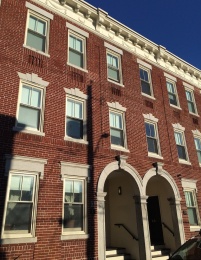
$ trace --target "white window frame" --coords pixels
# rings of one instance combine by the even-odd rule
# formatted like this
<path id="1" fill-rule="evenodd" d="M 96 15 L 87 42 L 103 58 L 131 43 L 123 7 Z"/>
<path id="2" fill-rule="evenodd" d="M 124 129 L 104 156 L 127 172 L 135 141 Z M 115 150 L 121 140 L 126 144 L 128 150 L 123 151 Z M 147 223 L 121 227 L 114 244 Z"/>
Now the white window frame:
<path id="1" fill-rule="evenodd" d="M 80 143 L 87 144 L 88 144 L 87 137 L 87 100 L 88 96 L 86 95 L 81 91 L 77 88 L 73 89 L 74 88 L 68 89 L 64 88 L 64 89 L 66 93 L 66 99 L 65 118 L 65 133 L 64 140 L 66 140 Z M 68 99 L 72 100 L 76 102 L 82 103 L 82 118 L 83 126 L 82 124 L 83 133 L 83 137 L 80 139 L 74 138 L 67 135 L 67 103 Z"/>
<path id="2" fill-rule="evenodd" d="M 87 63 L 86 46 L 86 37 L 76 32 L 69 29 L 68 32 L 68 60 L 67 64 L 71 66 L 87 72 Z M 78 66 L 70 62 L 69 58 L 70 52 L 70 36 L 74 37 L 80 40 L 81 42 L 82 40 L 82 44 L 83 50 L 82 49 L 83 62 L 83 66 Z"/>
<path id="3" fill-rule="evenodd" d="M 87 184 L 89 176 L 90 167 L 87 165 L 80 164 L 68 162 L 63 162 L 62 160 L 61 165 L 61 173 L 63 184 L 63 200 L 62 198 L 63 203 L 62 210 L 62 219 L 64 219 L 64 205 L 65 185 L 65 180 L 73 180 L 82 181 L 83 183 L 83 230 L 80 230 L 76 228 L 64 228 L 64 224 L 62 221 L 62 231 L 61 240 L 81 239 L 85 239 L 89 237 L 88 234 L 87 217 L 88 219 L 87 212 Z"/>
<path id="4" fill-rule="evenodd" d="M 44 175 L 44 167 L 46 163 L 47 165 L 47 160 L 45 159 L 36 158 L 23 156 L 13 155 L 5 155 L 6 160 L 5 171 L 5 176 L 8 176 L 7 189 L 4 209 L 2 229 L 1 238 L 1 243 L 4 244 L 30 243 L 37 242 L 37 238 L 35 235 L 36 224 L 37 206 L 39 186 L 39 179 L 43 179 Z M 32 219 L 31 224 L 31 232 L 29 233 L 19 232 L 15 233 L 11 232 L 4 232 L 6 215 L 7 207 L 7 203 L 9 195 L 11 178 L 13 175 L 26 176 L 34 176 L 35 180 L 35 190 L 34 188 L 35 195 L 33 201 Z M 30 171 L 30 169 L 34 169 L 34 171 Z"/>
<path id="5" fill-rule="evenodd" d="M 148 75 L 148 81 L 144 81 L 147 82 L 149 84 L 150 90 L 150 95 L 142 91 L 142 83 L 141 85 L 142 80 L 140 76 L 141 91 L 142 95 L 149 97 L 153 97 L 154 96 L 153 93 L 152 81 L 151 74 L 151 70 L 149 68 L 143 67 L 141 64 L 139 67 L 139 72 L 140 74 L 140 70 L 146 71 Z"/>
<path id="6" fill-rule="evenodd" d="M 49 82 L 45 81 L 38 77 L 38 75 L 31 73 L 33 74 L 27 74 L 19 73 L 18 71 L 18 75 L 20 78 L 20 84 L 19 88 L 18 101 L 16 113 L 16 120 L 15 127 L 12 129 L 15 131 L 25 132 L 27 133 L 34 134 L 38 135 L 45 136 L 44 131 L 43 133 L 44 121 L 45 99 L 46 92 L 46 88 L 49 84 Z M 32 88 L 39 89 L 41 92 L 41 99 L 40 118 L 39 129 L 37 129 L 30 127 L 27 126 L 23 127 L 18 126 L 19 110 L 21 102 L 22 89 L 24 85 Z M 26 107 L 30 107 L 32 106 L 28 106 Z"/>
<path id="7" fill-rule="evenodd" d="M 118 84 L 122 85 L 123 84 L 122 75 L 121 57 L 121 55 L 114 52 L 108 49 L 107 48 L 106 55 L 106 61 L 109 54 L 110 55 L 118 60 L 118 68 L 114 70 L 118 71 L 119 79 L 120 80 L 116 80 L 110 77 L 109 76 L 108 70 L 110 66 L 110 64 L 109 66 L 107 62 L 107 77 L 108 81 Z"/>
<path id="8" fill-rule="evenodd" d="M 162 159 L 163 159 L 162 154 L 161 156 L 161 151 L 159 135 L 158 128 L 158 119 L 151 114 L 143 114 L 144 118 L 144 122 L 145 124 L 147 123 L 153 125 L 154 127 L 155 135 L 156 135 L 154 139 L 156 140 L 157 147 L 158 153 L 154 153 L 149 151 L 148 148 L 148 141 L 147 143 L 148 136 L 146 134 L 146 125 L 145 126 L 145 133 L 146 137 L 147 147 L 148 156 L 151 157 Z"/>
<path id="9" fill-rule="evenodd" d="M 175 143 L 177 148 L 177 152 L 178 158 L 180 163 L 187 164 L 191 164 L 189 160 L 189 158 L 187 146 L 185 135 L 185 128 L 183 127 L 178 123 L 179 124 L 172 124 L 174 129 L 174 135 Z M 182 146 L 183 147 L 186 155 L 186 159 L 179 158 L 178 147 L 178 146 Z M 183 145 L 182 143 L 182 145 L 181 144 L 177 144 L 176 141 L 175 137 L 175 133 L 181 134 L 182 140 Z"/>
<path id="10" fill-rule="evenodd" d="M 200 131 L 196 129 L 197 130 L 192 130 L 193 135 L 194 139 L 194 143 L 196 138 L 197 139 L 200 141 L 200 145 L 201 143 L 201 132 Z M 195 144 L 195 147 L 198 159 L 199 166 L 201 167 L 201 161 L 199 161 L 198 153 L 199 151 L 201 155 L 201 149 L 197 149 Z"/>
<path id="11" fill-rule="evenodd" d="M 129 152 L 129 150 L 127 150 L 127 144 L 126 127 L 125 116 L 126 108 L 122 106 L 117 102 L 109 103 L 108 101 L 109 111 L 109 119 L 110 135 L 111 136 L 111 132 L 110 119 L 110 112 L 117 114 L 121 116 L 122 124 L 122 129 L 119 129 L 122 131 L 123 141 L 123 145 L 118 145 L 112 144 L 111 139 L 111 137 L 110 137 L 111 147 L 112 149 L 119 150 L 127 152 Z"/>
<path id="12" fill-rule="evenodd" d="M 181 109 L 180 106 L 178 94 L 177 90 L 176 81 L 177 83 L 177 78 L 164 72 L 164 76 L 166 77 L 166 84 L 168 95 L 169 102 L 170 106 L 175 107 L 173 108 Z M 169 94 L 174 95 L 176 100 L 177 105 L 173 104 L 171 104 L 169 96 Z M 168 83 L 172 85 L 174 90 L 174 93 L 168 91 L 168 87 L 167 85 Z"/>
<path id="13" fill-rule="evenodd" d="M 196 215 L 197 219 L 198 225 L 191 225 L 189 221 L 190 227 L 190 231 L 192 232 L 201 230 L 200 229 L 201 223 L 200 218 L 198 206 L 197 201 L 197 197 L 196 195 L 197 191 L 197 187 L 196 185 L 197 181 L 195 180 L 189 179 L 185 179 L 183 178 L 181 179 L 183 191 L 184 193 L 184 198 L 185 196 L 185 192 L 191 192 L 193 195 L 194 204 L 196 204 L 192 207 L 195 208 Z M 188 211 L 188 207 L 186 204 L 187 209 Z M 185 197 L 185 201 L 186 203 L 186 199 Z"/>
<path id="14" fill-rule="evenodd" d="M 193 86 L 192 88 L 188 87 L 185 86 L 185 96 L 187 91 L 188 92 L 189 92 L 191 96 L 192 100 L 193 101 L 188 100 L 187 97 L 186 95 L 186 97 L 188 109 L 189 113 L 194 115 L 198 115 L 197 108 L 194 95 Z M 189 103 L 193 104 L 195 112 L 191 112 L 189 108 Z"/>

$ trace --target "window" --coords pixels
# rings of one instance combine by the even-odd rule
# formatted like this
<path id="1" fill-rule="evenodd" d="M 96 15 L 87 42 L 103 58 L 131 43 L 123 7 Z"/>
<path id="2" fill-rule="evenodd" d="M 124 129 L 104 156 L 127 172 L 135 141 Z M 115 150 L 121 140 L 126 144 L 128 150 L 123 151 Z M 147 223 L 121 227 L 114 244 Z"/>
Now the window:
<path id="1" fill-rule="evenodd" d="M 86 52 L 86 46 L 85 48 L 86 43 L 86 39 L 83 37 L 77 34 L 70 32 L 69 33 L 69 55 L 68 60 L 70 64 L 75 66 L 81 68 L 85 69 L 86 67 L 86 56 L 85 58 Z"/>
<path id="2" fill-rule="evenodd" d="M 196 150 L 199 163 L 201 164 L 201 142 L 200 138 L 198 138 L 194 137 L 194 139 Z"/>
<path id="3" fill-rule="evenodd" d="M 156 125 L 152 123 L 145 122 L 146 135 L 147 139 L 148 151 L 152 153 L 159 154 L 158 145 L 158 137 Z"/>
<path id="4" fill-rule="evenodd" d="M 152 92 L 151 83 L 150 71 L 144 68 L 140 67 L 140 75 L 141 85 L 142 93 L 144 93 L 144 94 L 152 96 Z"/>
<path id="5" fill-rule="evenodd" d="M 187 155 L 185 142 L 184 133 L 182 132 L 174 132 L 176 144 L 177 146 L 178 155 L 179 159 L 186 160 L 187 160 Z"/>
<path id="6" fill-rule="evenodd" d="M 197 111 L 195 102 L 194 95 L 192 90 L 186 88 L 185 92 L 186 94 L 186 96 L 188 107 L 189 112 L 192 113 L 197 114 Z"/>
<path id="7" fill-rule="evenodd" d="M 83 180 L 75 179 L 65 179 L 64 184 L 64 213 L 63 226 L 64 230 L 68 231 L 72 230 L 77 231 L 83 231 L 84 223 L 84 182 Z"/>
<path id="8" fill-rule="evenodd" d="M 175 82 L 166 81 L 168 82 L 166 82 L 168 94 L 170 104 L 175 106 L 179 106 L 178 100 L 176 87 Z"/>
<path id="9" fill-rule="evenodd" d="M 39 88 L 23 83 L 21 87 L 21 92 L 19 104 L 19 108 L 17 122 L 17 127 L 24 128 L 31 128 L 40 131 L 41 127 L 42 104 L 43 90 Z"/>
<path id="10" fill-rule="evenodd" d="M 123 114 L 112 111 L 110 111 L 110 128 L 111 144 L 121 146 L 125 147 L 124 146 L 124 137 L 123 124 L 122 115 Z"/>
<path id="11" fill-rule="evenodd" d="M 36 198 L 38 177 L 37 174 L 22 174 L 17 172 L 13 172 L 9 174 L 8 186 L 7 190 L 5 210 L 4 219 L 4 224 L 3 237 L 10 237 L 14 238 L 21 237 L 33 237 L 34 235 L 35 222 L 36 208 L 35 203 L 36 205 Z"/>
<path id="12" fill-rule="evenodd" d="M 107 61 L 108 75 L 108 79 L 112 80 L 113 81 L 117 81 L 115 82 L 121 83 L 121 79 L 120 66 L 120 56 L 111 52 L 108 52 L 107 55 Z"/>
<path id="13" fill-rule="evenodd" d="M 87 232 L 87 179 L 89 176 L 90 166 L 77 163 L 65 162 L 61 162 L 61 174 L 63 182 L 63 210 L 62 217 L 63 221 L 62 226 L 62 233 L 61 240 L 74 239 L 80 239 L 88 237 Z"/>
<path id="14" fill-rule="evenodd" d="M 189 222 L 191 226 L 198 226 L 199 224 L 198 217 L 198 213 L 196 197 L 195 190 L 186 190 L 185 192 L 184 190 L 186 203 L 187 209 Z"/>
<path id="15" fill-rule="evenodd" d="M 78 139 L 83 139 L 83 102 L 69 98 L 67 98 L 67 105 L 66 112 L 67 110 L 66 123 L 66 135 L 73 138 Z"/>

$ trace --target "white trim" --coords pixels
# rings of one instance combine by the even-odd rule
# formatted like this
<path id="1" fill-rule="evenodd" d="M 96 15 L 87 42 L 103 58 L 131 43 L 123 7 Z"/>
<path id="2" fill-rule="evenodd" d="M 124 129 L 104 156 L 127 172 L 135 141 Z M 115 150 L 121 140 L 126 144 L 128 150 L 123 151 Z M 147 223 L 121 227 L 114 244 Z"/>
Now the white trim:
<path id="1" fill-rule="evenodd" d="M 49 82 L 42 80 L 42 78 L 38 77 L 38 75 L 33 73 L 31 74 L 28 73 L 24 74 L 26 73 L 17 72 L 20 79 L 25 81 L 27 82 L 31 82 L 35 84 L 37 84 L 41 86 L 46 87 L 49 85 Z"/>
<path id="2" fill-rule="evenodd" d="M 181 182 L 183 189 L 184 189 L 188 188 L 193 189 L 197 191 L 197 185 L 196 187 L 197 180 L 191 179 L 182 178 L 181 181 Z"/>
<path id="3" fill-rule="evenodd" d="M 104 42 L 104 46 L 109 49 L 121 55 L 123 55 L 123 51 L 120 49 L 108 43 L 109 42 Z"/>
<path id="4" fill-rule="evenodd" d="M 43 179 L 44 175 L 44 167 L 46 163 L 47 165 L 47 159 L 36 158 L 32 157 L 23 156 L 13 155 L 5 155 L 6 160 L 5 169 L 5 173 L 6 177 L 8 175 L 10 171 L 26 171 L 27 173 L 31 172 L 30 173 L 36 172 L 40 174 L 40 178 Z"/>
<path id="5" fill-rule="evenodd" d="M 84 239 L 88 239 L 89 237 L 89 235 L 87 234 L 72 234 L 74 235 L 70 234 L 72 235 L 61 235 L 61 239 L 62 241 L 67 240 L 71 240 Z"/>
<path id="6" fill-rule="evenodd" d="M 197 137 L 201 138 L 201 133 L 197 128 L 196 130 L 192 130 L 193 135 L 196 137 Z"/>
<path id="7" fill-rule="evenodd" d="M 169 79 L 175 81 L 173 82 L 177 82 L 177 78 L 165 72 L 164 71 L 164 76 Z"/>
<path id="8" fill-rule="evenodd" d="M 43 52 L 31 47 L 26 45 L 27 44 L 23 44 L 23 47 L 38 53 L 41 55 L 43 55 L 49 58 L 50 58 L 50 55 L 47 53 Z"/>
<path id="9" fill-rule="evenodd" d="M 189 90 L 194 90 L 194 87 L 191 85 L 185 82 L 183 82 L 183 86 L 186 88 L 191 89 Z"/>
<path id="10" fill-rule="evenodd" d="M 153 96 L 146 94 L 142 92 L 141 91 L 142 96 L 144 96 L 153 100 L 155 100 L 157 99 Z"/>
<path id="11" fill-rule="evenodd" d="M 158 118 L 157 118 L 150 113 L 148 114 L 143 114 L 144 119 L 149 120 L 149 121 L 157 123 L 158 122 Z"/>
<path id="12" fill-rule="evenodd" d="M 137 59 L 137 63 L 143 66 L 144 67 L 148 68 L 148 69 L 152 70 L 152 65 L 149 64 L 143 61 L 138 58 Z"/>
<path id="13" fill-rule="evenodd" d="M 83 99 L 87 100 L 88 98 L 88 96 L 81 91 L 79 90 L 81 89 L 75 88 L 70 88 L 72 89 L 64 88 L 64 90 L 66 94 L 81 98 L 82 99 Z"/>
<path id="14" fill-rule="evenodd" d="M 148 151 L 148 156 L 154 158 L 163 160 L 164 159 L 160 154 L 156 154 Z"/>
<path id="15" fill-rule="evenodd" d="M 179 157 L 179 163 L 189 165 L 191 165 L 190 160 L 189 162 L 188 152 L 187 155 L 188 159 L 187 157 L 188 160 L 180 159 Z M 187 150 L 186 146 L 185 147 Z M 187 151 L 186 150 L 186 152 L 187 152 Z"/>
<path id="16" fill-rule="evenodd" d="M 173 128 L 176 130 L 178 130 L 184 132 L 185 131 L 185 127 L 182 126 L 178 123 L 174 124 L 172 124 Z"/>
<path id="17" fill-rule="evenodd" d="M 87 38 L 89 38 L 89 33 L 71 24 L 67 22 L 66 23 L 66 27 L 74 31 L 83 36 Z"/>
<path id="18" fill-rule="evenodd" d="M 30 243 L 36 243 L 37 241 L 37 237 L 28 237 L 22 238 L 18 237 L 20 238 L 1 238 L 0 240 L 0 244 L 4 245 L 5 244 L 18 244 L 25 243 L 23 244 Z"/>
<path id="19" fill-rule="evenodd" d="M 107 105 L 111 108 L 116 110 L 120 110 L 121 111 L 126 112 L 126 108 L 122 106 L 119 102 L 111 102 L 113 103 L 107 102 Z"/>
<path id="20" fill-rule="evenodd" d="M 26 1 L 25 6 L 31 10 L 32 10 L 52 20 L 53 20 L 54 16 L 50 13 L 32 4 Z"/>
<path id="21" fill-rule="evenodd" d="M 66 162 L 62 161 L 60 162 L 61 166 L 61 173 L 62 179 L 67 177 L 70 176 L 74 176 L 85 177 L 85 178 L 90 176 L 90 167 L 91 166 L 77 163 Z M 76 172 L 75 170 L 76 168 Z"/>
<path id="22" fill-rule="evenodd" d="M 15 126 L 11 129 L 14 130 L 12 131 L 25 133 L 41 136 L 45 136 L 45 133 L 44 132 L 36 131 L 38 130 L 35 131 L 28 129 L 21 128 L 17 126 Z"/>

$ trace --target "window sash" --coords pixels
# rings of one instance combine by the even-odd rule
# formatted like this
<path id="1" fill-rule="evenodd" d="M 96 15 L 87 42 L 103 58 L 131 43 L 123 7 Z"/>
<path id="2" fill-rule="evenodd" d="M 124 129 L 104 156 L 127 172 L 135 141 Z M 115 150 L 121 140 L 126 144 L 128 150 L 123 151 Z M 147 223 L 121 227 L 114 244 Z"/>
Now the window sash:
<path id="1" fill-rule="evenodd" d="M 195 194 L 195 191 L 185 191 L 184 194 L 185 192 L 185 197 L 187 209 L 189 221 L 190 225 L 195 226 L 197 226 L 199 224 L 198 217 L 197 206 Z"/>
<path id="2" fill-rule="evenodd" d="M 155 124 L 150 124 L 152 123 L 145 122 L 145 127 L 147 140 L 148 150 L 149 152 L 159 154 L 158 139 L 157 131 L 156 126 Z"/>
<path id="3" fill-rule="evenodd" d="M 148 71 L 141 68 L 140 67 L 140 72 L 141 88 L 143 93 L 148 95 L 152 95 L 151 90 L 150 76 Z"/>
<path id="4" fill-rule="evenodd" d="M 110 54 L 112 53 L 107 53 L 107 64 L 108 78 L 115 81 L 120 82 L 120 58 L 117 56 Z"/>
<path id="5" fill-rule="evenodd" d="M 196 113 L 195 104 L 194 95 L 192 91 L 190 91 L 186 90 L 186 95 L 187 101 L 189 112 L 194 113 Z"/>
<path id="6" fill-rule="evenodd" d="M 82 38 L 78 36 L 73 34 L 69 34 L 69 52 L 68 57 L 69 63 L 78 67 L 83 68 L 85 67 L 85 61 L 84 63 L 85 55 L 85 39 Z"/>

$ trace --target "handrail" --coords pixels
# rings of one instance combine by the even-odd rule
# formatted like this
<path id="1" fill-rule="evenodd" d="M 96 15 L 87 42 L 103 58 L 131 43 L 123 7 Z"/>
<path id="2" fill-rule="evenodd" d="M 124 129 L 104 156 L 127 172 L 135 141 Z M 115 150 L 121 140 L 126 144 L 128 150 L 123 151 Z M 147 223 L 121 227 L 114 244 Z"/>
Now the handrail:
<path id="1" fill-rule="evenodd" d="M 129 231 L 127 227 L 123 224 L 119 223 L 113 225 L 120 227 L 119 228 L 122 226 L 132 237 L 134 239 L 137 241 L 138 241 L 138 239 L 135 235 L 130 232 L 132 231 Z"/>
<path id="2" fill-rule="evenodd" d="M 162 225 L 174 236 L 174 232 L 163 222 L 162 221 Z"/>

